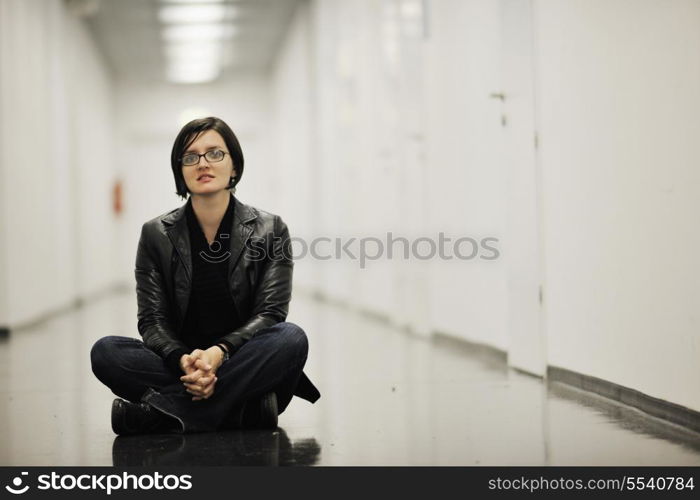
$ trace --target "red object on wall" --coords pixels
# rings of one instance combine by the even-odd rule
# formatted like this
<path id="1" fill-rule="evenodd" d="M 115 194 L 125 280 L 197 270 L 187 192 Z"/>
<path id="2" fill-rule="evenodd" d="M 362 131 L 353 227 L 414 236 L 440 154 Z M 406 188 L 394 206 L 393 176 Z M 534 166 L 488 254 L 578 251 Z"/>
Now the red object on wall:
<path id="1" fill-rule="evenodd" d="M 122 195 L 123 191 L 122 188 L 122 184 L 121 180 L 116 180 L 114 183 L 112 192 L 113 202 L 113 210 L 116 216 L 120 215 L 123 210 Z"/>

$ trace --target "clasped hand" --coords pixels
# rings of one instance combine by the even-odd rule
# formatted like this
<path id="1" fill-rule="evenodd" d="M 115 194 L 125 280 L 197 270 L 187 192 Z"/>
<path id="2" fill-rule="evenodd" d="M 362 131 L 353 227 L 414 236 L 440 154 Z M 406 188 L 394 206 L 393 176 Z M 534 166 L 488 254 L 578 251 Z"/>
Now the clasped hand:
<path id="1" fill-rule="evenodd" d="M 192 401 L 207 399 L 213 395 L 216 382 L 217 382 L 216 372 L 221 364 L 222 360 L 222 354 L 219 347 L 214 346 L 206 350 L 196 349 L 191 353 L 183 355 L 180 359 L 180 366 L 186 375 L 179 377 L 188 392 L 193 395 Z"/>

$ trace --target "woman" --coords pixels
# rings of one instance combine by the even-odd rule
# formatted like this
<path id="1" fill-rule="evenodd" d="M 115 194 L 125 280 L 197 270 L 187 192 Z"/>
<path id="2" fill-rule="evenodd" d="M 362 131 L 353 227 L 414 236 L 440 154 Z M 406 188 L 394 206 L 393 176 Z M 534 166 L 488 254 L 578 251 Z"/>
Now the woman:
<path id="1" fill-rule="evenodd" d="M 91 351 L 93 373 L 121 399 L 115 399 L 112 408 L 112 428 L 119 435 L 155 432 L 197 432 L 249 427 L 276 428 L 278 415 L 284 411 L 294 394 L 314 403 L 321 395 L 302 371 L 309 351 L 305 332 L 297 325 L 285 321 L 291 296 L 293 263 L 288 228 L 279 216 L 248 206 L 232 195 L 243 173 L 244 162 L 239 142 L 228 125 L 215 116 L 191 121 L 182 128 L 172 147 L 171 164 L 178 195 L 189 200 L 182 206 L 143 224 L 136 259 L 136 286 L 138 306 L 138 329 L 143 340 L 117 336 L 105 337 L 96 342 Z"/>

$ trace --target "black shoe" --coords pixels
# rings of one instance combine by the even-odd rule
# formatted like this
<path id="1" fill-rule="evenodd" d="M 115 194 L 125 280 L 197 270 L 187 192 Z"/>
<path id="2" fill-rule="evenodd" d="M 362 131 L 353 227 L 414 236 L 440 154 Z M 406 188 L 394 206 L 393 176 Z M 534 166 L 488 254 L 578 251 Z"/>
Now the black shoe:
<path id="1" fill-rule="evenodd" d="M 111 417 L 112 428 L 116 435 L 128 435 L 154 433 L 162 433 L 177 432 L 180 426 L 177 420 L 162 413 L 145 403 L 133 403 L 118 398 L 113 401 Z"/>
<path id="2" fill-rule="evenodd" d="M 275 392 L 270 392 L 260 397 L 244 402 L 241 407 L 236 408 L 234 418 L 234 427 L 240 429 L 276 429 L 278 424 L 278 414 L 277 397 Z"/>

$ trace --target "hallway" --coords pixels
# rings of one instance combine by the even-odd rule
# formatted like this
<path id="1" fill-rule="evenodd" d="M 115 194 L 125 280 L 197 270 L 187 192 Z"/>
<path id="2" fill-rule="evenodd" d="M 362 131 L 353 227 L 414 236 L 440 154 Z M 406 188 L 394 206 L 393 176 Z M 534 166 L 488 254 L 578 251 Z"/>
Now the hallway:
<path id="1" fill-rule="evenodd" d="M 336 304 L 318 301 L 295 289 L 288 320 L 305 327 L 311 344 L 306 370 L 323 395 L 314 406 L 296 397 L 280 419 L 278 431 L 237 431 L 196 435 L 116 437 L 110 428 L 109 415 L 112 394 L 91 375 L 88 349 L 103 334 L 132 335 L 136 330 L 135 295 L 127 290 L 92 299 L 88 304 L 6 337 L 0 344 L 0 368 L 4 382 L 0 406 L 0 464 L 33 466 L 174 465 L 435 465 L 700 465 L 700 436 L 605 399 L 557 384 L 546 387 L 540 380 L 508 368 L 496 353 L 477 353 L 461 343 L 439 335 L 431 341 L 399 331 L 384 322 Z"/>

